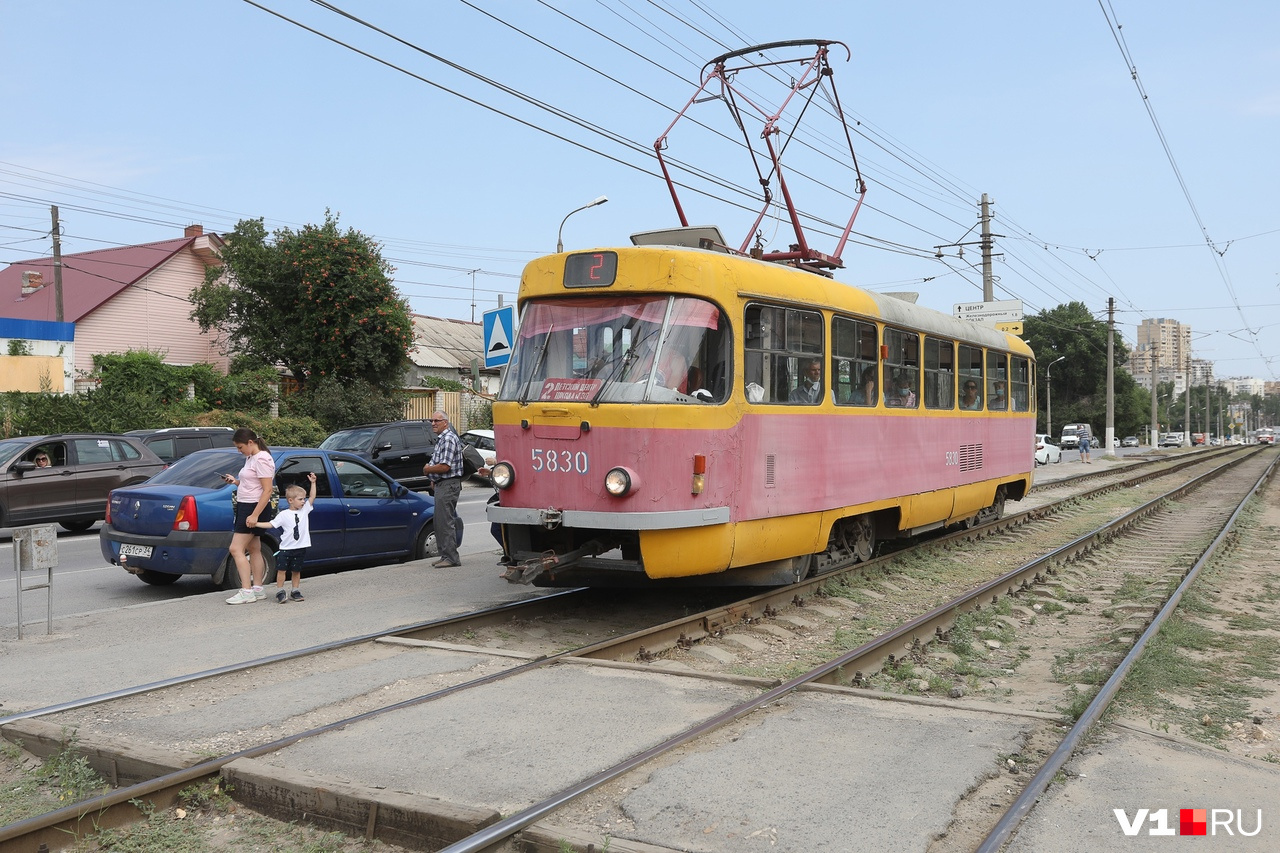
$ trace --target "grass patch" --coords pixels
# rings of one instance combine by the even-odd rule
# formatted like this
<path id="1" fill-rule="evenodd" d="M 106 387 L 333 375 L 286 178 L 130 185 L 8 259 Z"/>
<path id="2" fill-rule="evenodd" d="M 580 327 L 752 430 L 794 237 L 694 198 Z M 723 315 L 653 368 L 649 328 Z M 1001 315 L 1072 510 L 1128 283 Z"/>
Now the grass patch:
<path id="1" fill-rule="evenodd" d="M 0 799 L 0 826 L 46 813 L 106 791 L 109 787 L 76 749 L 77 738 L 64 730 L 64 742 L 59 751 L 45 759 L 38 767 L 18 774 L 18 778 L 7 785 L 4 794 Z M 14 766 L 22 759 L 22 749 L 17 745 L 6 742 L 2 759 Z"/>
<path id="2" fill-rule="evenodd" d="M 1249 700 L 1266 694 L 1248 683 L 1251 678 L 1276 678 L 1280 643 L 1269 638 L 1216 632 L 1179 614 L 1168 619 L 1150 642 L 1128 677 L 1118 698 L 1118 706 L 1135 715 L 1168 722 L 1179 727 L 1183 735 L 1204 743 L 1215 744 L 1225 736 L 1224 723 L 1248 716 Z M 1169 698 L 1173 693 L 1188 697 L 1190 702 L 1176 703 Z"/>
<path id="3" fill-rule="evenodd" d="M 1241 614 L 1228 614 L 1228 624 L 1231 629 L 1243 631 L 1259 631 L 1268 627 L 1268 623 L 1263 619 L 1253 614 Z"/>
<path id="4" fill-rule="evenodd" d="M 1138 601 L 1146 596 L 1148 589 L 1148 583 L 1143 577 L 1127 572 L 1123 577 L 1121 583 L 1112 596 L 1112 602 L 1117 603 L 1128 601 Z"/>

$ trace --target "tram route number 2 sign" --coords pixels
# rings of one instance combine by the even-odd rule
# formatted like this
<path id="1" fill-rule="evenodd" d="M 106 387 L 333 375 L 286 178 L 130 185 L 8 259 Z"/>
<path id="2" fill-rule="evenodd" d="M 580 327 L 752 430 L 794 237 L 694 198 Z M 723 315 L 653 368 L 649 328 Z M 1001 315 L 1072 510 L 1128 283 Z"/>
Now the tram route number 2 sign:
<path id="1" fill-rule="evenodd" d="M 577 402 L 589 402 L 603 383 L 601 379 L 589 378 L 559 378 L 545 380 L 542 389 L 540 397 L 541 401 Z"/>

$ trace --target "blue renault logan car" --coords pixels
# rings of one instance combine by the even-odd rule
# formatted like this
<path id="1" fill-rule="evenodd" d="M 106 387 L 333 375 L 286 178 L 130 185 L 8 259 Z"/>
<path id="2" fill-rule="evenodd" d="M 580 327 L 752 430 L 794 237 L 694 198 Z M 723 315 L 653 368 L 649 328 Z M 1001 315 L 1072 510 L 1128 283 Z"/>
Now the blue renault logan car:
<path id="1" fill-rule="evenodd" d="M 246 458 L 235 448 L 214 448 L 187 456 L 142 484 L 113 490 L 108 498 L 106 519 L 100 531 L 100 548 L 105 559 L 152 585 L 166 585 L 185 575 L 206 575 L 226 589 L 239 588 L 239 580 L 228 551 L 232 533 L 235 486 L 223 482 L 223 474 L 238 474 Z M 317 499 L 310 515 L 311 545 L 306 558 L 307 567 L 350 567 L 425 558 L 434 555 L 433 498 L 408 490 L 369 463 L 350 453 L 306 448 L 273 448 L 271 452 L 276 464 L 275 495 L 282 495 L 288 486 L 296 484 L 309 489 L 308 473 L 317 474 Z M 264 531 L 263 553 L 267 563 L 267 578 L 273 578 L 277 530 Z"/>

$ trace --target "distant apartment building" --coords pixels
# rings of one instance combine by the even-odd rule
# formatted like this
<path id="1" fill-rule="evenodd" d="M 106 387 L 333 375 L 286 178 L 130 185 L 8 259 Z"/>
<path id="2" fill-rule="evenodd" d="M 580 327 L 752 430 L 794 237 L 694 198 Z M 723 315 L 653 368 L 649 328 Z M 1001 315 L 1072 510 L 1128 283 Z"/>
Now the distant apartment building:
<path id="1" fill-rule="evenodd" d="M 1239 394 L 1254 395 L 1265 395 L 1267 382 L 1259 378 L 1251 377 L 1230 377 L 1220 381 L 1229 391 L 1233 395 Z"/>
<path id="2" fill-rule="evenodd" d="M 1189 375 L 1193 384 L 1204 384 L 1212 367 L 1210 362 L 1191 360 L 1191 327 L 1170 319 L 1147 319 L 1143 320 L 1136 329 L 1136 344 L 1130 354 L 1128 368 L 1138 384 L 1146 388 L 1152 387 L 1153 379 L 1157 382 L 1174 382 L 1176 393 L 1185 388 Z"/>

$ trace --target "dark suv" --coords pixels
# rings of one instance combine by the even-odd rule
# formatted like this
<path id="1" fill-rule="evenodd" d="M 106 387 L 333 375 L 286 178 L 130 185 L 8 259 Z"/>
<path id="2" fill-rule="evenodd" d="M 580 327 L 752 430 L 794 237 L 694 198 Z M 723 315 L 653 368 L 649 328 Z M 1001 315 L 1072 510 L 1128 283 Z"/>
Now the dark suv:
<path id="1" fill-rule="evenodd" d="M 345 451 L 366 458 L 400 483 L 410 488 L 419 489 L 427 487 L 428 479 L 423 473 L 423 467 L 430 461 L 436 438 L 428 420 L 407 420 L 395 422 L 358 425 L 332 434 L 320 444 L 320 449 Z"/>
<path id="2" fill-rule="evenodd" d="M 230 427 L 175 427 L 171 428 L 129 430 L 124 434 L 137 437 L 165 462 L 171 464 L 175 461 L 199 450 L 217 447 L 233 447 L 232 437 L 235 431 Z"/>
<path id="3" fill-rule="evenodd" d="M 165 467 L 165 463 L 135 437 L 106 434 L 61 434 L 0 440 L 0 528 L 57 522 L 69 530 L 82 532 L 104 517 L 108 493 L 117 487 L 141 483 Z"/>

